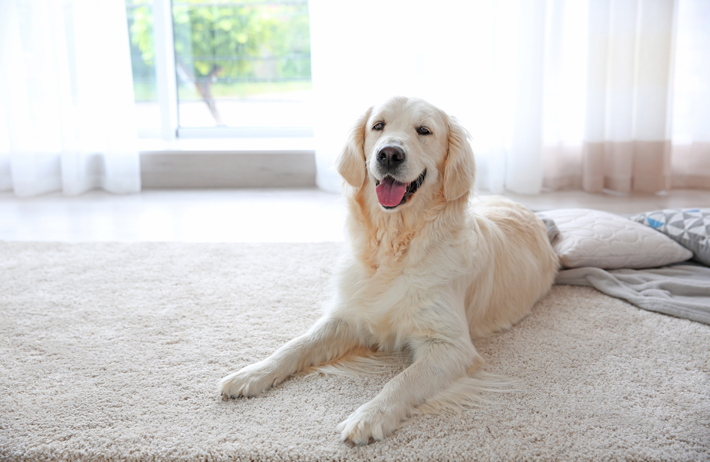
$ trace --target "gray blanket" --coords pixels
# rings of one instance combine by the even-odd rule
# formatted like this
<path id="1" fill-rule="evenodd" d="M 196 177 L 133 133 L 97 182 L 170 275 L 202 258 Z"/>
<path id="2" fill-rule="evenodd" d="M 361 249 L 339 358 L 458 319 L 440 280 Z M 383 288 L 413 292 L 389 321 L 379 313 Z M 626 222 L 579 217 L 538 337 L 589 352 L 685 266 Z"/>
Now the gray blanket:
<path id="1" fill-rule="evenodd" d="M 563 270 L 557 275 L 556 284 L 576 285 L 593 287 L 608 295 L 623 299 L 643 309 L 710 324 L 710 268 L 686 262 L 670 266 L 643 270 L 625 269 L 607 271 L 599 268 L 590 267 Z"/>

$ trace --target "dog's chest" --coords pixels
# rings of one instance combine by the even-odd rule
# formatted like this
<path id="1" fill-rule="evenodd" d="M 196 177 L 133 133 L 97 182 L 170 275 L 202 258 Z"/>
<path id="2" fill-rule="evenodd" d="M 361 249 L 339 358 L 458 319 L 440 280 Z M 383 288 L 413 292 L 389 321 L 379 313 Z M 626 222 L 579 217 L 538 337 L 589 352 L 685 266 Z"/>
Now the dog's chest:
<path id="1" fill-rule="evenodd" d="M 402 347 L 410 336 L 421 328 L 421 310 L 430 303 L 429 298 L 432 292 L 428 284 L 421 283 L 421 278 L 398 269 L 383 265 L 373 274 L 368 272 L 363 268 L 351 268 L 350 274 L 346 273 L 340 285 L 340 296 L 342 303 L 343 315 L 355 323 L 363 334 L 369 337 L 372 343 L 384 348 L 392 350 Z"/>
<path id="2" fill-rule="evenodd" d="M 389 306 L 378 304 L 367 311 L 363 312 L 359 318 L 359 322 L 362 328 L 369 333 L 372 343 L 378 345 L 381 349 L 392 351 L 401 349 L 418 329 L 416 321 L 417 317 L 416 312 L 420 307 L 410 304 L 402 298 L 399 303 L 395 303 Z"/>

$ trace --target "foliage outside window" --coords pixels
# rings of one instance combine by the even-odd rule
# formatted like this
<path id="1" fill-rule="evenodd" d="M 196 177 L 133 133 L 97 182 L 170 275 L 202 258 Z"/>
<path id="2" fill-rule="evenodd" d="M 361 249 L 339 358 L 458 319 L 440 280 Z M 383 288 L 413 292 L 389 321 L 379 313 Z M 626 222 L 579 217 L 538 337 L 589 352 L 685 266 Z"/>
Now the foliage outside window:
<path id="1" fill-rule="evenodd" d="M 248 0 L 244 2 L 195 0 L 176 0 L 172 5 L 175 58 L 181 125 L 185 125 L 186 111 L 209 113 L 211 120 L 192 118 L 195 125 L 240 126 L 240 120 L 248 123 L 252 120 L 248 113 L 267 122 L 281 114 L 288 103 L 301 103 L 308 99 L 311 85 L 310 47 L 308 5 L 306 0 L 299 0 L 284 2 Z M 134 86 L 137 101 L 156 101 L 155 66 L 152 11 L 149 0 L 127 0 L 128 15 L 133 59 Z"/>

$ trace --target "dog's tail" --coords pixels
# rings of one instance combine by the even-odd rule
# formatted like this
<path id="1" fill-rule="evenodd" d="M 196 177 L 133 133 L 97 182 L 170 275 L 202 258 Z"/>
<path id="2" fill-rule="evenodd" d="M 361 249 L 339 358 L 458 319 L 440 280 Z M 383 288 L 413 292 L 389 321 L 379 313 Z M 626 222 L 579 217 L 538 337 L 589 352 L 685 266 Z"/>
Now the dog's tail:
<path id="1" fill-rule="evenodd" d="M 459 378 L 446 389 L 441 391 L 427 401 L 416 408 L 416 414 L 427 414 L 438 413 L 444 410 L 477 407 L 499 403 L 495 398 L 495 394 L 515 392 L 520 390 L 518 381 L 505 376 L 478 370 L 466 376 Z M 333 362 L 318 366 L 313 366 L 303 371 L 304 375 L 320 374 L 333 376 L 352 377 L 357 377 L 379 375 L 394 375 L 407 367 L 409 359 L 405 353 L 388 353 L 362 349 L 352 351 L 346 356 Z"/>

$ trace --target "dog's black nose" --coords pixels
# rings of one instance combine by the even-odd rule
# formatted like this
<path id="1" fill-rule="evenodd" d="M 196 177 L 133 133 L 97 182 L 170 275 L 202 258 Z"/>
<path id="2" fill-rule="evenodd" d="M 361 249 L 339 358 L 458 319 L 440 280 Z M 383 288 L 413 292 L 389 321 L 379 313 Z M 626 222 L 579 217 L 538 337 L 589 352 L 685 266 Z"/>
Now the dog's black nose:
<path id="1" fill-rule="evenodd" d="M 381 149 L 377 154 L 377 160 L 379 164 L 388 169 L 393 169 L 400 165 L 405 159 L 405 155 L 404 151 L 400 148 L 395 146 L 388 146 Z"/>

